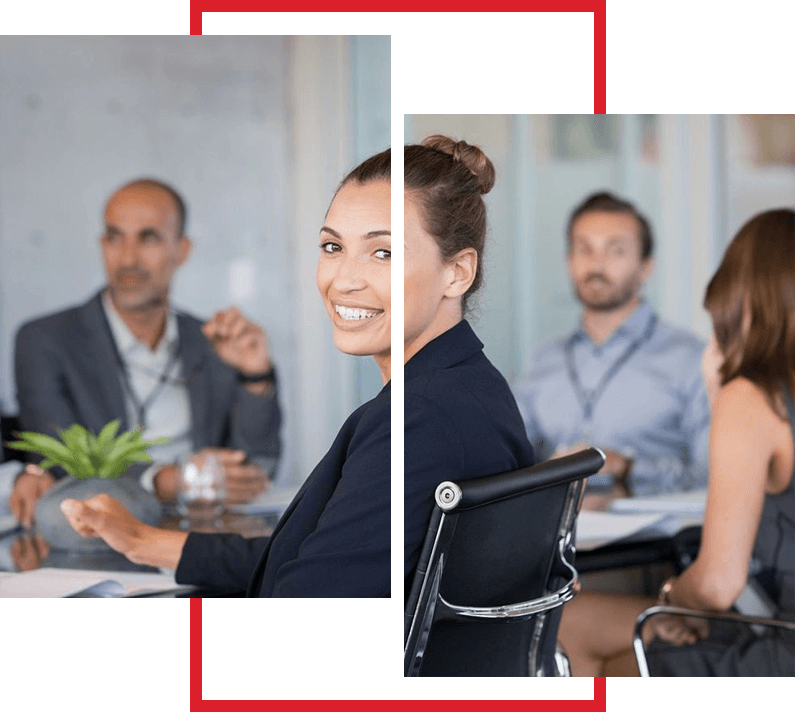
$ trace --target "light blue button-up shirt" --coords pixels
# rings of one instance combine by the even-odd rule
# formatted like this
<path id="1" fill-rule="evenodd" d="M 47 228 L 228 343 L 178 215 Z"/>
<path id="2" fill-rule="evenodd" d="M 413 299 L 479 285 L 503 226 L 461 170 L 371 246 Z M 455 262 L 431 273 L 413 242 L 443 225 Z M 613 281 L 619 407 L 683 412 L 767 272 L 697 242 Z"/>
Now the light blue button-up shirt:
<path id="1" fill-rule="evenodd" d="M 703 342 L 687 331 L 667 324 L 658 318 L 648 302 L 644 301 L 603 344 L 596 346 L 582 326 L 569 335 L 548 344 L 535 355 L 530 370 L 515 384 L 514 391 L 530 439 L 540 460 L 549 458 L 556 450 L 582 444 L 589 444 L 617 451 L 634 460 L 627 481 L 632 494 L 643 495 L 705 487 L 707 482 L 710 410 L 700 370 Z M 627 352 L 634 342 L 639 344 L 603 388 L 599 388 L 604 376 Z M 567 351 L 581 388 L 575 386 L 567 365 Z M 592 414 L 588 419 L 585 401 L 591 398 Z"/>

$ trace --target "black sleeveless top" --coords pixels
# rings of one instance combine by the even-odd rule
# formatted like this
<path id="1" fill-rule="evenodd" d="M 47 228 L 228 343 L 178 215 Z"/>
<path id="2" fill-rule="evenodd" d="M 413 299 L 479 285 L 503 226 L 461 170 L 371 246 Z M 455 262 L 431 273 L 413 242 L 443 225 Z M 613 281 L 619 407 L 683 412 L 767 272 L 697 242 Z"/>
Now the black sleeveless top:
<path id="1" fill-rule="evenodd" d="M 778 629 L 762 629 L 761 635 L 750 627 L 710 622 L 710 639 L 700 641 L 693 645 L 675 646 L 656 640 L 649 647 L 648 663 L 654 676 L 795 676 L 795 632 Z M 784 492 L 776 495 L 766 495 L 753 552 L 750 574 L 765 590 L 776 609 L 772 617 L 785 620 L 795 620 L 795 471 L 793 478 Z M 795 404 L 787 388 L 783 386 L 783 390 L 795 444 Z"/>
<path id="2" fill-rule="evenodd" d="M 776 606 L 776 618 L 795 620 L 795 471 L 792 480 L 786 490 L 779 494 L 766 496 L 753 553 L 752 571 L 756 579 L 764 588 Z M 795 444 L 795 404 L 791 393 L 784 386 L 783 390 Z"/>

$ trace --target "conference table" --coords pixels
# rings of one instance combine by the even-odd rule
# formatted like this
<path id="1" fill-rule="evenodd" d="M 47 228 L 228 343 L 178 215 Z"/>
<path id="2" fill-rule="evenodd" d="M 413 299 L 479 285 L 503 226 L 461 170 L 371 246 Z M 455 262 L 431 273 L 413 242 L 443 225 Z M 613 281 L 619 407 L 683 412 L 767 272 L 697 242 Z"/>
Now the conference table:
<path id="1" fill-rule="evenodd" d="M 174 580 L 174 572 L 132 563 L 123 556 L 107 547 L 90 551 L 58 549 L 35 532 L 16 527 L 0 527 L 0 596 L 31 597 L 239 597 L 243 592 L 182 586 L 178 586 Z M 282 490 L 261 497 L 256 503 L 228 508 L 218 521 L 184 520 L 172 507 L 166 506 L 160 526 L 167 529 L 195 532 L 230 532 L 249 538 L 270 535 L 294 492 Z"/>
<path id="2" fill-rule="evenodd" d="M 580 573 L 585 573 L 652 565 L 667 561 L 680 568 L 689 565 L 696 556 L 700 542 L 706 495 L 706 490 L 695 490 L 687 493 L 658 495 L 613 500 L 604 511 L 582 511 L 578 518 L 576 534 L 577 550 L 575 564 Z"/>

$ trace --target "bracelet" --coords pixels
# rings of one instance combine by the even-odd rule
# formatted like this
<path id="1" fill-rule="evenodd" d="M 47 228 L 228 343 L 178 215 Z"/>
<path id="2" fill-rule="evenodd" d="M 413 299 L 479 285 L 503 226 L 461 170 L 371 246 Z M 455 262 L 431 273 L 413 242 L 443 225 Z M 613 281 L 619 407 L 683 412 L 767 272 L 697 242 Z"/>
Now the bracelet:
<path id="1" fill-rule="evenodd" d="M 658 596 L 658 605 L 672 605 L 669 596 L 671 590 L 677 578 L 676 576 L 672 576 L 665 581 L 661 587 Z"/>

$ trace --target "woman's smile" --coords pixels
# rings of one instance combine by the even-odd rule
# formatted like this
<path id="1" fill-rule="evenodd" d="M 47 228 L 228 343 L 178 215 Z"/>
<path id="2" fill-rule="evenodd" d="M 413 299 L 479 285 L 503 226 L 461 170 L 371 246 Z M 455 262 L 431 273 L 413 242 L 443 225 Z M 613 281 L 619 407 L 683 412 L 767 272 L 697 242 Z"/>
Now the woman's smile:
<path id="1" fill-rule="evenodd" d="M 365 329 L 370 326 L 375 322 L 380 320 L 384 313 L 384 310 L 376 311 L 365 309 L 356 309 L 349 307 L 344 307 L 334 303 L 334 325 L 347 331 Z"/>

